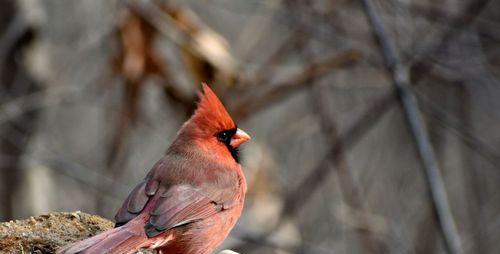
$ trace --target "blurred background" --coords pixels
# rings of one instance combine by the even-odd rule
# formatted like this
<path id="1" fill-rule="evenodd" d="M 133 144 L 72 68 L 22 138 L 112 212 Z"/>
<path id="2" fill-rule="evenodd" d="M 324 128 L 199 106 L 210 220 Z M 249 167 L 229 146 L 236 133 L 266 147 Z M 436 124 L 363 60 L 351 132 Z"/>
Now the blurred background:
<path id="1" fill-rule="evenodd" d="M 498 253 L 500 230 L 500 0 L 359 0 L 302 0 L 240 1 L 218 0 L 186 1 L 74 1 L 0 0 L 0 221 L 23 218 L 53 211 L 82 211 L 112 218 L 128 193 L 162 155 L 180 127 L 195 107 L 196 95 L 202 81 L 209 83 L 220 96 L 237 123 L 254 138 L 243 147 L 243 164 L 249 187 L 244 215 L 223 246 L 245 254 L 256 253 Z"/>

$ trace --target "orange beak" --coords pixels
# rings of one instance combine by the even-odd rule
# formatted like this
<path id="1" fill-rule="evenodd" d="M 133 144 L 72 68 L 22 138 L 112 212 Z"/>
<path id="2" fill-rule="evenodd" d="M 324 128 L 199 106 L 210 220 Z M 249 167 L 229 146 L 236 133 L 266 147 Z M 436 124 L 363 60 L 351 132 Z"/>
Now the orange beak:
<path id="1" fill-rule="evenodd" d="M 251 139 L 251 138 L 247 133 L 242 130 L 238 128 L 231 140 L 230 145 L 235 148 L 239 147 L 240 145 Z"/>

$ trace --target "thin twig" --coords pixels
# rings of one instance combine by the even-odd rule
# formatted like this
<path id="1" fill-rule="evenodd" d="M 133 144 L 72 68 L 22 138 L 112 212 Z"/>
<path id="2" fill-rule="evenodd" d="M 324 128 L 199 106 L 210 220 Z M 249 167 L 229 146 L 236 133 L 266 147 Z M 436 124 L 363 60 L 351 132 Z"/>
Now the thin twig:
<path id="1" fill-rule="evenodd" d="M 273 52 L 262 62 L 258 66 L 256 71 L 249 77 L 244 76 L 240 77 L 240 83 L 238 87 L 243 90 L 244 89 L 248 89 L 248 86 L 256 87 L 257 86 L 261 86 L 268 83 L 270 79 L 272 79 L 275 70 L 275 66 L 286 56 L 290 56 L 290 50 L 303 34 L 301 28 L 297 28 L 289 34 L 288 34 L 286 39 L 284 39 L 280 46 Z"/>
<path id="2" fill-rule="evenodd" d="M 463 253 L 462 244 L 450 206 L 439 166 L 435 157 L 434 150 L 431 144 L 420 114 L 418 110 L 418 104 L 412 90 L 410 88 L 410 81 L 407 68 L 401 63 L 395 47 L 390 39 L 380 18 L 373 4 L 370 0 L 361 0 L 369 21 L 373 30 L 374 35 L 377 40 L 382 51 L 386 66 L 391 74 L 410 128 L 417 146 L 418 151 L 423 163 L 433 204 L 444 238 L 446 247 L 450 253 L 456 254 Z"/>
<path id="3" fill-rule="evenodd" d="M 261 40 L 268 37 L 269 31 L 272 26 L 270 25 L 277 10 L 279 10 L 281 6 L 281 0 L 275 1 L 264 1 L 261 8 L 254 13 L 259 13 L 251 17 L 240 33 L 235 43 L 235 51 L 239 53 L 240 59 L 246 60 L 249 54 Z"/>
<path id="4" fill-rule="evenodd" d="M 406 5 L 410 12 L 414 13 L 425 18 L 430 21 L 447 25 L 454 24 L 460 26 L 466 25 L 473 21 L 477 20 L 479 22 L 484 23 L 496 29 L 500 28 L 499 24 L 489 19 L 477 16 L 483 9 L 490 0 L 481 0 L 479 1 L 472 1 L 466 8 L 467 12 L 463 14 L 458 14 L 450 10 L 446 5 L 438 4 L 423 4 L 420 2 L 411 2 L 405 3 L 401 2 L 401 4 Z"/>
<path id="5" fill-rule="evenodd" d="M 76 96 L 82 90 L 81 88 L 63 87 L 55 87 L 39 91 L 26 95 L 21 96 L 11 100 L 3 104 L 0 104 L 0 125 L 4 124 L 12 119 L 32 110 L 50 106 L 57 105 L 68 99 L 68 97 L 72 96 Z"/>
<path id="6" fill-rule="evenodd" d="M 441 108 L 437 105 L 429 100 L 424 98 L 423 96 L 418 96 L 419 100 L 424 103 L 420 103 L 420 108 L 422 112 L 431 117 L 437 120 L 440 125 L 447 129 L 452 133 L 456 135 L 464 144 L 468 146 L 496 167 L 500 169 L 500 152 L 496 149 L 477 137 L 473 132 L 464 126 L 464 124 Z"/>
<path id="7" fill-rule="evenodd" d="M 48 168 L 63 175 L 79 182 L 83 185 L 89 187 L 102 195 L 113 198 L 119 201 L 123 198 L 124 193 L 128 193 L 134 186 L 124 184 L 112 177 L 99 173 L 104 170 L 92 170 L 83 165 L 78 163 L 78 162 L 66 159 L 63 155 L 58 154 L 51 150 L 47 150 L 51 156 L 51 157 L 46 164 Z M 112 186 L 112 188 L 105 188 L 102 186 Z M 105 182 L 106 185 L 100 183 Z"/>
<path id="8" fill-rule="evenodd" d="M 327 138 L 328 142 L 334 143 L 337 148 L 334 153 L 327 154 L 326 157 L 330 160 L 329 164 L 333 166 L 329 171 L 333 171 L 337 173 L 339 180 L 339 188 L 341 191 L 343 202 L 349 206 L 361 212 L 365 212 L 365 209 L 360 192 L 354 181 L 351 170 L 349 168 L 346 156 L 346 150 L 342 141 L 337 139 L 339 136 L 336 123 L 330 118 L 328 113 L 324 104 L 326 103 L 322 95 L 321 87 L 316 86 L 312 88 L 313 98 L 312 102 L 314 109 L 317 113 L 321 123 L 324 134 Z M 359 236 L 361 243 L 366 249 L 368 253 L 384 253 L 382 244 L 369 234 L 359 234 Z M 369 224 L 366 217 L 360 217 L 359 223 L 364 226 L 369 228 Z M 318 184 L 314 183 L 313 186 Z"/>
<path id="9" fill-rule="evenodd" d="M 411 81 L 415 82 L 431 70 L 433 66 L 428 61 L 437 53 L 445 49 L 453 39 L 457 37 L 463 30 L 471 24 L 486 7 L 491 0 L 471 0 L 466 6 L 462 14 L 457 16 L 453 19 L 452 19 L 448 25 L 449 28 L 443 32 L 439 39 L 434 43 L 424 48 L 424 52 L 418 54 L 409 69 Z"/>
<path id="10" fill-rule="evenodd" d="M 360 53 L 355 50 L 347 50 L 340 53 L 312 63 L 298 73 L 283 81 L 269 86 L 270 88 L 263 91 L 259 91 L 259 95 L 252 94 L 238 100 L 238 104 L 231 108 L 235 118 L 240 119 L 247 117 L 250 112 L 253 114 L 260 110 L 285 98 L 292 93 L 300 90 L 304 88 L 314 85 L 308 81 L 314 78 L 318 78 L 332 72 L 331 71 L 332 69 L 350 66 L 357 62 L 360 58 Z"/>

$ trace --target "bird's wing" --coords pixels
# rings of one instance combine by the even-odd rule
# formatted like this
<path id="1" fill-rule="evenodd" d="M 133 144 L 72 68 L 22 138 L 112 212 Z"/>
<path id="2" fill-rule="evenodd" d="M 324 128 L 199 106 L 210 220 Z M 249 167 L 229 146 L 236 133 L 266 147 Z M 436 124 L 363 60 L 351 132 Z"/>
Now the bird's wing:
<path id="1" fill-rule="evenodd" d="M 161 194 L 150 214 L 151 215 L 149 220 L 145 227 L 147 236 L 151 237 L 156 236 L 164 231 L 209 217 L 219 212 L 224 209 L 224 205 L 218 203 L 203 193 L 207 190 L 201 190 L 190 185 L 186 184 L 173 186 L 165 192 Z"/>
<path id="2" fill-rule="evenodd" d="M 154 180 L 146 180 L 138 185 L 131 193 L 115 216 L 116 226 L 121 226 L 137 216 L 142 212 L 151 198 L 155 195 L 159 195 L 150 214 L 150 218 L 145 227 L 146 233 L 149 237 L 155 236 L 166 230 L 209 217 L 224 209 L 228 209 L 228 203 L 223 203 L 219 204 L 215 201 L 218 198 L 210 198 L 207 196 L 215 196 L 202 194 L 208 190 L 201 190 L 187 184 L 177 185 L 171 187 L 163 193 L 157 193 L 158 185 Z"/>
<path id="3" fill-rule="evenodd" d="M 149 173 L 147 178 L 134 189 L 129 195 L 115 217 L 116 222 L 116 226 L 121 226 L 145 211 L 145 207 L 149 206 L 148 210 L 150 214 L 150 218 L 145 228 L 148 236 L 155 236 L 166 230 L 209 217 L 222 210 L 228 209 L 238 203 L 236 196 L 238 185 L 238 179 L 234 170 L 221 169 L 216 166 L 204 166 L 213 170 L 205 172 L 210 175 L 211 180 L 204 179 L 203 183 L 214 183 L 212 184 L 201 184 L 197 187 L 192 184 L 188 184 L 186 180 L 180 180 L 172 177 L 168 177 L 171 172 L 175 176 L 175 171 L 170 171 L 173 167 L 160 163 Z M 201 166 L 196 165 L 184 168 L 184 172 L 192 168 L 199 169 Z M 161 182 L 156 179 L 163 179 Z"/>
<path id="4" fill-rule="evenodd" d="M 147 179 L 137 185 L 134 189 L 129 195 L 115 216 L 116 226 L 120 226 L 126 223 L 137 216 L 143 211 L 146 206 L 148 202 L 157 192 L 159 188 L 159 181 L 152 179 Z"/>

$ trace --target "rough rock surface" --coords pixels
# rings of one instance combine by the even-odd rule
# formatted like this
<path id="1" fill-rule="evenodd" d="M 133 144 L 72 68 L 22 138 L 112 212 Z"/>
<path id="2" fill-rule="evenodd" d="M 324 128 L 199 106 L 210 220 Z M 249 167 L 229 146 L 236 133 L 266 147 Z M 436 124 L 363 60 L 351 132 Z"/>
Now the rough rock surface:
<path id="1" fill-rule="evenodd" d="M 38 254 L 47 253 L 54 253 L 56 249 L 62 246 L 94 235 L 114 227 L 114 223 L 98 216 L 92 215 L 77 211 L 69 213 L 64 212 L 58 213 L 52 213 L 22 220 L 18 220 L 0 223 L 0 253 L 34 253 Z M 152 253 L 154 252 L 137 252 L 139 253 Z"/>

